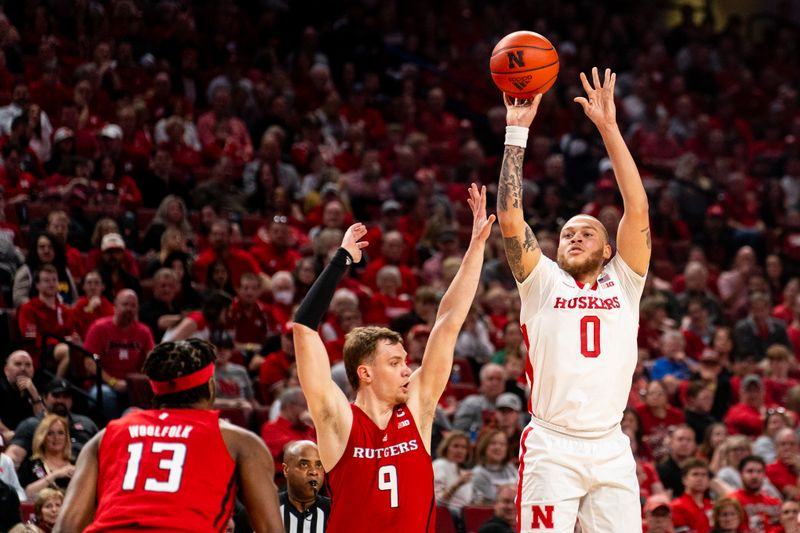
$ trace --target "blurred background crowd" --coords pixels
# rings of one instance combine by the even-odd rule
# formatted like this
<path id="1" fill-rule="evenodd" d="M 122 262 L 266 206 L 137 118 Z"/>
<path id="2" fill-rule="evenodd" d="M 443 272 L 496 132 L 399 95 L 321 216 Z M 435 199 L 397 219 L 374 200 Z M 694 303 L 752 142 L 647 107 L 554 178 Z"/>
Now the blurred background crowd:
<path id="1" fill-rule="evenodd" d="M 524 171 L 524 210 L 545 254 L 554 258 L 560 224 L 578 211 L 597 216 L 615 236 L 622 204 L 600 137 L 572 99 L 581 93 L 578 72 L 608 66 L 617 72 L 617 116 L 650 195 L 653 257 L 641 308 L 639 360 L 623 422 L 637 460 L 646 528 L 652 531 L 799 532 L 800 296 L 800 6 L 795 2 L 590 2 L 581 0 L 496 2 L 461 0 L 426 2 L 239 0 L 0 0 L 0 341 L 5 373 L 0 378 L 0 504 L 12 501 L 42 529 L 49 532 L 81 446 L 110 419 L 149 404 L 148 384 L 139 373 L 145 354 L 158 342 L 198 337 L 217 344 L 218 406 L 226 418 L 260 433 L 280 466 L 285 443 L 314 436 L 295 370 L 290 317 L 354 220 L 368 225 L 368 260 L 353 268 L 338 290 L 321 331 L 337 378 L 347 388 L 341 356 L 345 333 L 359 325 L 386 325 L 403 334 L 411 363 L 419 363 L 441 295 L 455 274 L 470 236 L 471 215 L 465 201 L 469 182 L 487 184 L 493 206 L 505 132 L 505 109 L 487 71 L 493 44 L 511 30 L 530 29 L 549 37 L 559 51 L 561 74 L 542 102 L 531 132 Z M 483 531 L 515 530 L 513 501 L 519 433 L 526 420 L 525 345 L 518 322 L 519 300 L 497 226 L 488 243 L 480 290 L 457 344 L 455 366 L 437 418 L 433 444 L 440 531 L 475 531 L 489 517 Z"/>

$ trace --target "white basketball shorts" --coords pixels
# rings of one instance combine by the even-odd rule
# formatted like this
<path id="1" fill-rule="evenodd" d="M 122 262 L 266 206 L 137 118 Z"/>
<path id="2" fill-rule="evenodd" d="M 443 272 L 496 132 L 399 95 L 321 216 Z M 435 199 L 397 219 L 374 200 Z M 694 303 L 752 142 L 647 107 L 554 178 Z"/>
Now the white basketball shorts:
<path id="1" fill-rule="evenodd" d="M 642 533 L 641 508 L 635 462 L 628 437 L 617 427 L 598 436 L 587 437 L 564 433 L 534 418 L 525 429 L 521 437 L 520 454 L 520 477 L 516 502 L 519 521 L 518 528 L 519 532 L 538 532 L 573 533 L 576 520 L 580 522 L 583 531 L 587 533 Z"/>

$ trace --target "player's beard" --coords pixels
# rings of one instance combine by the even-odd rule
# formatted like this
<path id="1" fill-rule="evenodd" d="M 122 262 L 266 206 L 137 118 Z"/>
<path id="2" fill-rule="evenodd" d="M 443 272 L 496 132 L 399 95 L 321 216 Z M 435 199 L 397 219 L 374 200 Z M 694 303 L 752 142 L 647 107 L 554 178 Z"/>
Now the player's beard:
<path id="1" fill-rule="evenodd" d="M 569 257 L 566 253 L 557 255 L 557 263 L 560 268 L 576 279 L 581 278 L 588 274 L 599 271 L 604 261 L 603 252 L 602 248 L 593 253 L 582 262 L 577 264 L 569 262 Z"/>

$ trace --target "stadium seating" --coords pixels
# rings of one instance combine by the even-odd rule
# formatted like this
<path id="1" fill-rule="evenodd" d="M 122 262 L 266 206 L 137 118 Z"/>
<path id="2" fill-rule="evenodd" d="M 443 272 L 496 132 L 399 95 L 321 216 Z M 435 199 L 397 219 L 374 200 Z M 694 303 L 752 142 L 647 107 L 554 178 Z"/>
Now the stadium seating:
<path id="1" fill-rule="evenodd" d="M 455 525 L 451 514 L 448 508 L 443 506 L 436 506 L 436 533 L 456 533 Z"/>
<path id="2" fill-rule="evenodd" d="M 462 511 L 464 521 L 467 533 L 476 533 L 482 524 L 488 520 L 493 516 L 494 512 L 493 508 L 489 506 L 465 506 Z"/>

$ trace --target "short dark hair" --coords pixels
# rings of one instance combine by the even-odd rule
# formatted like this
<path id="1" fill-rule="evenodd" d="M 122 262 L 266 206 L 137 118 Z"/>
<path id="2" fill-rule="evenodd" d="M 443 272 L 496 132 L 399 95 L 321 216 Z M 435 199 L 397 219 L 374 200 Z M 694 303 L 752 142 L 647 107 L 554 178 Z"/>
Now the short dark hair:
<path id="1" fill-rule="evenodd" d="M 742 459 L 739 463 L 738 468 L 739 472 L 741 473 L 747 464 L 755 462 L 761 464 L 762 468 L 766 469 L 766 464 L 763 458 L 757 455 L 748 455 Z"/>
<path id="2" fill-rule="evenodd" d="M 703 469 L 710 474 L 710 469 L 707 461 L 701 458 L 691 458 L 681 463 L 680 467 L 681 471 L 681 477 L 687 476 L 689 472 L 694 469 Z"/>
<path id="3" fill-rule="evenodd" d="M 390 344 L 403 343 L 400 334 L 387 328 L 374 326 L 366 327 L 357 327 L 346 334 L 343 352 L 344 364 L 348 380 L 353 390 L 357 391 L 360 385 L 357 370 L 362 363 L 371 362 L 374 358 L 379 341 L 385 340 Z"/>
<path id="4" fill-rule="evenodd" d="M 687 399 L 695 399 L 702 391 L 710 388 L 709 383 L 703 380 L 695 380 L 690 382 L 686 392 Z"/>
<path id="5" fill-rule="evenodd" d="M 55 266 L 49 264 L 45 264 L 40 266 L 40 268 L 35 272 L 34 279 L 34 283 L 38 283 L 40 281 L 40 277 L 43 272 L 52 273 L 58 277 L 58 271 Z"/>
<path id="6" fill-rule="evenodd" d="M 148 355 L 143 365 L 142 371 L 151 381 L 169 381 L 195 372 L 202 369 L 216 361 L 216 349 L 211 343 L 198 339 L 189 339 L 175 342 L 168 342 L 157 345 Z M 187 407 L 200 401 L 210 399 L 210 391 L 206 382 L 193 388 L 174 393 L 154 396 L 153 401 L 154 406 L 159 407 L 173 406 L 178 407 Z"/>

